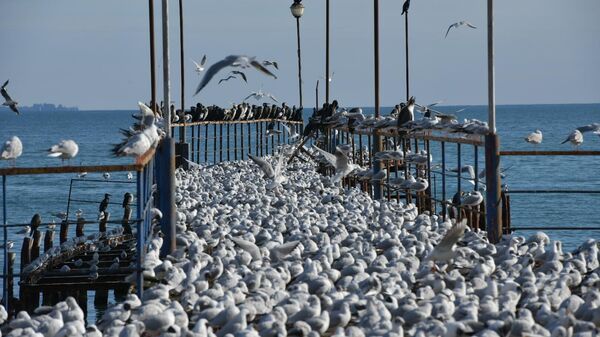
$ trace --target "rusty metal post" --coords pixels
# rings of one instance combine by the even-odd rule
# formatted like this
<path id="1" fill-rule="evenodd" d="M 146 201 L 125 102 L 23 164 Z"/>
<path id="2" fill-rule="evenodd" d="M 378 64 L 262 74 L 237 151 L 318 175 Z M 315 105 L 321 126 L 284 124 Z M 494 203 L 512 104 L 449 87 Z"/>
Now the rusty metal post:
<path id="1" fill-rule="evenodd" d="M 380 118 L 380 101 L 379 88 L 380 84 L 379 61 L 379 0 L 374 0 L 374 90 L 375 112 L 375 118 Z M 374 131 L 373 138 L 373 147 L 371 151 L 371 158 L 375 154 L 381 151 L 382 144 L 381 143 L 381 138 L 377 131 Z M 374 199 L 381 199 L 382 195 L 381 184 L 379 183 L 374 185 Z M 381 169 L 381 162 L 377 159 L 375 162 L 371 161 L 374 169 L 374 174 L 377 174 Z"/>

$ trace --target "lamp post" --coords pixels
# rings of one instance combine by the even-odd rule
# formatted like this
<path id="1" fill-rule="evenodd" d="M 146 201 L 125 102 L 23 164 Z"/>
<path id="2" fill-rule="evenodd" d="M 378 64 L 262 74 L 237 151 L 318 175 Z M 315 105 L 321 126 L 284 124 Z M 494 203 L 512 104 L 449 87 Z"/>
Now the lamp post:
<path id="1" fill-rule="evenodd" d="M 302 108 L 303 106 L 302 84 L 301 67 L 301 55 L 300 32 L 300 19 L 304 12 L 304 5 L 302 5 L 301 0 L 294 0 L 294 3 L 290 6 L 291 14 L 295 17 L 296 21 L 297 35 L 297 44 L 298 66 L 298 70 L 299 92 L 299 107 Z"/>
<path id="2" fill-rule="evenodd" d="M 377 119 L 380 117 L 380 81 L 379 54 L 380 50 L 379 45 L 379 0 L 374 0 L 374 74 L 374 93 L 375 115 Z M 376 129 L 373 135 L 373 145 L 372 152 L 375 154 L 382 150 L 381 137 Z M 379 182 L 374 184 L 373 193 L 375 199 L 381 199 L 382 197 L 381 183 Z M 374 174 L 378 173 L 382 168 L 380 160 L 374 160 L 372 164 Z"/>
<path id="3" fill-rule="evenodd" d="M 326 0 L 326 72 L 325 76 L 326 90 L 326 98 L 325 100 L 327 104 L 329 104 L 330 82 L 329 83 L 330 73 L 329 64 L 330 58 L 330 54 L 329 50 L 330 46 L 330 0 Z"/>

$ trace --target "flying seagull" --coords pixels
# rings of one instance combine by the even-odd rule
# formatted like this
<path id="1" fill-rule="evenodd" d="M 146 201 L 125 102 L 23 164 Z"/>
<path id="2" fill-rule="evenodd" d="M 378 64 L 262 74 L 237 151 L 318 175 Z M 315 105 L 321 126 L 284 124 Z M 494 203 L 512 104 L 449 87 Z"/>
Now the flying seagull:
<path id="1" fill-rule="evenodd" d="M 232 67 L 236 67 L 247 68 L 251 66 L 257 70 L 276 79 L 278 78 L 253 57 L 249 57 L 244 55 L 231 55 L 214 64 L 209 67 L 201 81 L 195 91 L 194 95 L 198 94 L 210 81 L 218 72 L 224 68 L 231 66 Z"/>
<path id="2" fill-rule="evenodd" d="M 23 148 L 21 140 L 17 136 L 13 136 L 13 137 L 5 142 L 0 152 L 0 159 L 5 160 L 12 160 L 14 165 L 16 164 L 16 160 L 22 153 Z"/>
<path id="3" fill-rule="evenodd" d="M 536 130 L 535 132 L 531 133 L 526 137 L 525 136 L 525 141 L 528 143 L 536 145 L 541 143 L 543 139 L 543 136 L 541 130 Z"/>
<path id="4" fill-rule="evenodd" d="M 330 165 L 334 167 L 336 174 L 332 177 L 331 182 L 334 184 L 341 181 L 342 179 L 353 171 L 361 167 L 355 164 L 349 163 L 349 159 L 345 152 L 338 146 L 336 149 L 335 154 L 332 154 L 313 145 L 313 146 L 326 160 Z"/>
<path id="5" fill-rule="evenodd" d="M 252 97 L 253 97 L 257 100 L 263 99 L 265 96 L 273 100 L 274 102 L 279 103 L 278 101 L 272 94 L 264 92 L 261 90 L 257 91 L 259 92 L 253 92 L 245 98 L 244 99 L 243 101 L 245 101 Z"/>
<path id="6" fill-rule="evenodd" d="M 2 104 L 6 106 L 7 106 L 13 111 L 17 114 L 19 114 L 17 107 L 18 102 L 15 101 L 10 97 L 5 88 L 8 85 L 9 81 L 8 79 L 2 86 L 0 89 L 0 93 L 6 101 Z"/>
<path id="7" fill-rule="evenodd" d="M 402 15 L 408 12 L 410 5 L 410 0 L 406 0 L 403 5 L 403 7 L 401 15 Z"/>
<path id="8" fill-rule="evenodd" d="M 467 219 L 463 219 L 460 223 L 457 223 L 450 229 L 448 231 L 438 244 L 426 259 L 431 260 L 435 262 L 448 262 L 453 259 L 456 254 L 454 247 L 457 242 L 461 239 L 464 234 L 464 232 L 467 228 Z"/>
<path id="9" fill-rule="evenodd" d="M 195 71 L 199 74 L 205 70 L 205 64 L 207 59 L 206 55 L 204 55 L 200 63 L 201 64 L 199 64 L 193 60 L 192 60 L 196 67 Z"/>
<path id="10" fill-rule="evenodd" d="M 275 61 L 270 61 L 266 60 L 265 62 L 264 60 L 262 64 L 265 66 L 271 66 L 271 65 L 275 67 L 277 70 L 278 68 L 278 63 Z"/>
<path id="11" fill-rule="evenodd" d="M 233 71 L 231 71 L 231 73 L 236 75 L 240 75 L 245 82 L 247 83 L 247 78 L 244 72 L 235 70 Z"/>
<path id="12" fill-rule="evenodd" d="M 71 140 L 63 140 L 58 144 L 54 145 L 47 151 L 49 152 L 48 156 L 53 157 L 60 158 L 64 162 L 65 159 L 70 160 L 68 159 L 74 158 L 77 154 L 79 149 L 78 145 L 75 141 Z"/>
<path id="13" fill-rule="evenodd" d="M 452 24 L 449 26 L 447 31 L 445 37 L 446 38 L 451 28 L 458 28 L 465 25 L 471 28 L 476 29 L 477 27 L 473 25 L 466 21 L 462 21 Z"/>
<path id="14" fill-rule="evenodd" d="M 232 75 L 231 75 L 226 78 L 220 79 L 218 83 L 219 84 L 220 84 L 225 81 L 228 81 L 229 79 L 236 78 L 236 76 Z"/>

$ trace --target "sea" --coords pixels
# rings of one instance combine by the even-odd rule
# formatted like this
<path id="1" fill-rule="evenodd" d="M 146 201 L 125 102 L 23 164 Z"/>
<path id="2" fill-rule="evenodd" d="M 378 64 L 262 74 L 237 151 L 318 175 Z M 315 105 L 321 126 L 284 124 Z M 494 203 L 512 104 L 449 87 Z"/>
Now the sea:
<path id="1" fill-rule="evenodd" d="M 579 230 L 545 230 L 552 240 L 561 240 L 565 251 L 572 250 L 587 239 L 600 239 L 600 231 L 585 228 L 600 228 L 600 219 L 595 211 L 600 205 L 600 189 L 600 158 L 588 156 L 511 156 L 500 158 L 505 177 L 502 182 L 509 190 L 559 190 L 580 191 L 581 193 L 528 194 L 530 193 L 511 194 L 512 226 L 518 228 L 530 226 L 539 227 L 572 226 Z M 77 165 L 132 164 L 134 159 L 113 156 L 110 150 L 121 138 L 119 129 L 131 126 L 133 111 L 78 111 L 24 112 L 18 116 L 6 110 L 0 110 L 0 142 L 16 135 L 22 140 L 24 152 L 17 162 L 18 167 L 60 166 L 64 164 Z M 6 176 L 6 224 L 28 224 L 35 213 L 40 214 L 43 223 L 60 222 L 53 214 L 66 211 L 69 203 L 69 218 L 74 220 L 74 212 L 79 209 L 85 219 L 96 219 L 100 202 L 106 192 L 112 195 L 109 210 L 112 220 L 120 219 L 123 212 L 120 204 L 126 191 L 135 194 L 135 181 L 127 179 L 127 172 L 114 172 L 106 180 L 101 173 L 90 172 L 83 179 L 77 174 Z M 558 105 L 497 105 L 497 127 L 501 150 L 576 150 L 570 143 L 560 144 L 577 127 L 600 121 L 600 104 L 562 104 Z M 79 154 L 68 163 L 47 156 L 46 149 L 64 139 L 74 139 L 79 145 Z M 437 110 L 447 113 L 455 113 L 459 119 L 472 118 L 487 120 L 487 106 L 438 106 Z M 16 272 L 20 271 L 18 263 L 23 235 L 17 233 L 22 227 L 8 229 L 8 239 L 15 242 L 13 249 L 17 254 Z M 600 136 L 587 132 L 579 150 L 600 150 Z M 463 145 L 461 149 L 461 165 L 474 165 L 474 151 L 472 146 Z M 447 168 L 457 167 L 456 144 L 446 144 Z M 537 129 L 543 132 L 543 142 L 539 146 L 525 143 L 524 137 Z M 432 143 L 433 165 L 440 162 L 440 146 Z M 447 198 L 451 198 L 456 189 L 456 178 L 449 177 Z M 478 170 L 485 168 L 484 149 L 478 148 Z M 88 322 L 93 322 L 102 312 L 88 312 Z M 85 228 L 86 234 L 97 231 L 97 224 Z M 463 181 L 462 190 L 473 190 L 473 186 Z M 383 107 L 380 114 L 388 115 L 392 107 Z M 520 230 L 518 234 L 529 236 L 534 231 Z M 373 114 L 374 108 L 362 108 L 365 114 Z M 11 162 L 1 161 L 0 168 L 9 167 Z M 93 293 L 89 292 L 88 301 L 93 302 Z M 313 112 L 311 108 L 306 114 L 305 119 Z M 439 185 L 442 179 L 438 176 L 435 181 Z M 0 254 L 2 266 L 4 257 Z M 436 193 L 441 193 L 438 185 Z"/>

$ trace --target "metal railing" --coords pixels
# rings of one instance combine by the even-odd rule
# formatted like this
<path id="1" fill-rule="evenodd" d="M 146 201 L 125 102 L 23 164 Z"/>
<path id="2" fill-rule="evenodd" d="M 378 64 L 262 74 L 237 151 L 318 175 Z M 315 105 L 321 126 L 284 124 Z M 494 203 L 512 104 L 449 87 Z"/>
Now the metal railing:
<path id="1" fill-rule="evenodd" d="M 4 262 L 2 278 L 4 278 L 3 287 L 3 303 L 6 309 L 10 314 L 12 296 L 9 296 L 9 292 L 7 279 L 9 271 L 9 261 L 8 228 L 25 226 L 30 224 L 9 224 L 7 217 L 7 182 L 9 176 L 52 174 L 62 174 L 88 172 L 136 172 L 135 181 L 127 182 L 136 184 L 135 202 L 136 208 L 136 217 L 127 221 L 127 224 L 136 224 L 136 267 L 131 271 L 136 271 L 136 287 L 137 293 L 141 297 L 143 290 L 143 263 L 146 240 L 151 233 L 151 210 L 154 204 L 153 192 L 152 188 L 155 181 L 155 154 L 153 150 L 137 160 L 135 164 L 127 165 L 62 166 L 58 167 L 20 167 L 0 168 L 0 176 L 2 176 L 2 185 L 3 247 Z M 82 231 L 84 226 L 92 224 L 99 224 L 99 221 L 68 221 L 68 214 L 60 225 L 76 224 Z M 72 179 L 70 189 L 67 210 L 72 202 L 92 202 L 88 200 L 80 200 L 71 198 L 71 194 L 73 181 L 78 181 L 84 179 Z M 106 220 L 103 224 L 125 224 L 124 220 L 116 221 L 110 221 Z M 26 266 L 21 266 L 22 271 Z"/>

